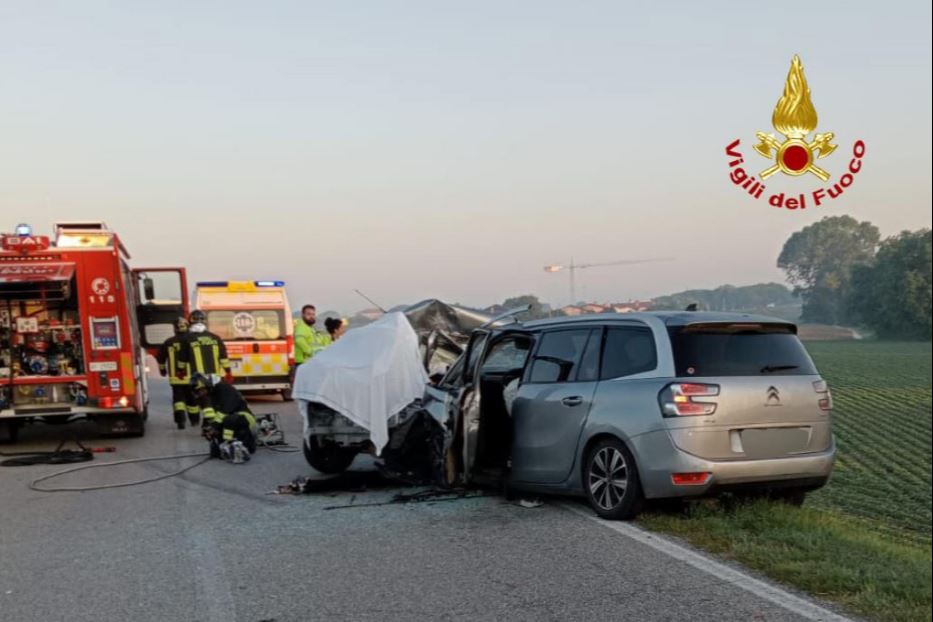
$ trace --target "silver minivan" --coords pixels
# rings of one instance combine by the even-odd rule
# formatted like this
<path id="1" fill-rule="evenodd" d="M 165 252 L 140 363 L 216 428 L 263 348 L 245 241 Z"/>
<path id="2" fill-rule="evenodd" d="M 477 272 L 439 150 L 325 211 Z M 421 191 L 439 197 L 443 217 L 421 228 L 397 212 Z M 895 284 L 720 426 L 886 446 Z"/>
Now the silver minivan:
<path id="1" fill-rule="evenodd" d="M 510 489 L 584 495 L 598 515 L 612 519 L 633 518 L 645 499 L 682 498 L 736 491 L 767 495 L 800 504 L 806 493 L 827 483 L 834 464 L 835 446 L 831 428 L 831 393 L 798 338 L 795 324 L 765 316 L 687 311 L 591 315 L 475 329 L 466 351 L 439 382 L 427 388 L 423 404 L 436 421 L 448 421 L 452 440 L 446 466 L 449 481 L 468 483 L 505 483 Z"/>

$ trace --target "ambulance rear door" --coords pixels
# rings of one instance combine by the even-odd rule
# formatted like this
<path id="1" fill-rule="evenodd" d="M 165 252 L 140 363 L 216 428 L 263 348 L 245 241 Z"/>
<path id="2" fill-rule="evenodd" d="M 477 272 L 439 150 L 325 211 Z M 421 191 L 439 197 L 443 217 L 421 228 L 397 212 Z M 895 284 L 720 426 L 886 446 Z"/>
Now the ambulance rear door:
<path id="1" fill-rule="evenodd" d="M 139 268 L 131 270 L 135 281 L 135 299 L 137 319 L 143 346 L 151 351 L 161 346 L 164 341 L 173 335 L 176 319 L 181 316 L 187 316 L 189 308 L 188 288 L 185 269 L 180 267 L 159 267 L 155 268 Z"/>

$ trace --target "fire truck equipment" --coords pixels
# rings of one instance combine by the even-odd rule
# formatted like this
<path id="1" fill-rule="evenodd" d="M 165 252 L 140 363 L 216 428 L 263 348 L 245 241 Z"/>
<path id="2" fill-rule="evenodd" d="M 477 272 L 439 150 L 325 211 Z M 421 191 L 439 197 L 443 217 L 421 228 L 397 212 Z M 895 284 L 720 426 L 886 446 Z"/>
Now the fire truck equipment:
<path id="1" fill-rule="evenodd" d="M 15 440 L 20 426 L 39 417 L 49 422 L 65 422 L 77 414 L 89 418 L 111 433 L 142 435 L 147 414 L 148 390 L 145 372 L 145 351 L 153 352 L 172 332 L 174 318 L 187 312 L 187 288 L 183 268 L 130 269 L 129 254 L 116 233 L 101 223 L 57 223 L 52 237 L 36 235 L 28 225 L 18 225 L 15 233 L 0 235 L 0 440 Z"/>

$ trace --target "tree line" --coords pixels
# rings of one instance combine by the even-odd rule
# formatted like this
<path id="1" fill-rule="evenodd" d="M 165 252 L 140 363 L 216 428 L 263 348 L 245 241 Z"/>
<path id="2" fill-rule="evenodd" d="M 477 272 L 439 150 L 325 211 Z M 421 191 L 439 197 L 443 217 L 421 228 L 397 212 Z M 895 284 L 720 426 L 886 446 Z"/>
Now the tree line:
<path id="1" fill-rule="evenodd" d="M 801 321 L 818 323 L 859 325 L 872 329 L 882 338 L 931 338 L 933 288 L 931 274 L 933 263 L 933 237 L 930 229 L 902 232 L 882 240 L 878 228 L 867 221 L 860 222 L 850 216 L 836 216 L 825 218 L 794 233 L 785 243 L 777 261 L 802 301 Z"/>

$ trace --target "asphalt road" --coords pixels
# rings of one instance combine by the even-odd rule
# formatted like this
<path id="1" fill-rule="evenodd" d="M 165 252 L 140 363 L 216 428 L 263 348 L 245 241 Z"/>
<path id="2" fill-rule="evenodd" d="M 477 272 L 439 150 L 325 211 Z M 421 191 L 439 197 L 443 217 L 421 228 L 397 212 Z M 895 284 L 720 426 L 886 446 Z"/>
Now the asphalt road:
<path id="1" fill-rule="evenodd" d="M 527 509 L 493 496 L 446 502 L 328 508 L 386 502 L 403 489 L 389 486 L 297 496 L 269 495 L 276 486 L 312 472 L 300 453 L 274 453 L 264 450 L 242 467 L 213 460 L 177 477 L 142 486 L 89 492 L 41 493 L 28 490 L 30 480 L 63 467 L 43 466 L 0 468 L 0 621 L 198 620 L 214 621 L 499 619 L 734 620 L 800 620 L 791 610 L 615 531 L 551 498 L 538 508 Z M 147 435 L 141 439 L 96 439 L 88 423 L 23 428 L 16 450 L 53 448 L 58 439 L 77 433 L 94 446 L 115 445 L 118 452 L 98 455 L 95 462 L 204 450 L 205 444 L 194 430 L 176 431 L 170 417 L 167 385 L 155 382 Z M 53 484 L 74 486 L 123 481 L 156 475 L 189 464 L 189 460 L 95 469 L 62 477 Z M 281 412 L 289 439 L 297 444 L 301 436 L 296 406 L 270 398 L 253 402 L 257 412 Z M 367 471 L 366 460 L 358 460 L 353 469 Z"/>

